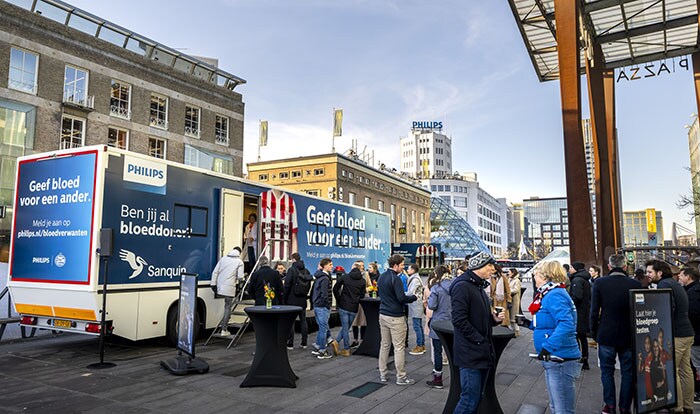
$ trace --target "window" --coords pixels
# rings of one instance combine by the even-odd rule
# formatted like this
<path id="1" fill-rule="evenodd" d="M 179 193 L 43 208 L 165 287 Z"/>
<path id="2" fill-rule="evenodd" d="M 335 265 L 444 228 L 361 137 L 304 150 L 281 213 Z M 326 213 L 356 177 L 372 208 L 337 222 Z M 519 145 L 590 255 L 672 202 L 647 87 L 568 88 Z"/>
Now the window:
<path id="1" fill-rule="evenodd" d="M 390 213 L 392 222 L 396 220 L 396 206 L 395 204 L 391 204 L 390 207 Z"/>
<path id="2" fill-rule="evenodd" d="M 227 155 L 217 153 L 198 148 L 188 144 L 185 144 L 184 161 L 185 165 L 190 165 L 221 173 L 230 175 L 234 174 L 234 165 L 233 158 Z"/>
<path id="3" fill-rule="evenodd" d="M 315 196 L 319 196 L 320 191 L 318 190 L 306 190 L 305 192 L 310 195 Z"/>
<path id="4" fill-rule="evenodd" d="M 84 145 L 85 125 L 85 120 L 80 118 L 64 115 L 62 121 L 62 126 L 60 142 L 60 148 L 63 149 L 76 148 Z"/>
<path id="5" fill-rule="evenodd" d="M 162 129 L 167 129 L 168 127 L 167 114 L 168 116 L 168 98 L 166 97 L 154 94 L 151 94 L 150 111 L 150 125 Z"/>
<path id="6" fill-rule="evenodd" d="M 108 127 L 108 145 L 114 147 L 125 150 L 128 149 L 128 131 L 126 130 L 112 127 Z"/>
<path id="7" fill-rule="evenodd" d="M 198 236 L 206 237 L 207 235 L 208 209 L 200 207 L 179 204 L 175 204 L 173 215 L 173 227 L 175 238 L 179 235 Z"/>
<path id="8" fill-rule="evenodd" d="M 110 109 L 110 115 L 126 119 L 130 119 L 131 112 L 130 111 L 131 85 L 119 81 L 113 80 L 111 82 Z"/>
<path id="9" fill-rule="evenodd" d="M 301 170 L 293 170 L 295 171 L 291 171 L 291 177 L 294 178 L 301 178 L 302 174 Z"/>
<path id="10" fill-rule="evenodd" d="M 149 140 L 148 154 L 153 157 L 162 159 L 166 159 L 166 150 L 167 148 L 166 141 L 162 139 L 150 137 Z"/>
<path id="11" fill-rule="evenodd" d="M 200 108 L 188 105 L 185 105 L 185 121 L 184 134 L 191 137 L 198 138 L 200 137 L 200 118 L 201 112 Z"/>
<path id="12" fill-rule="evenodd" d="M 288 179 L 289 177 L 289 172 L 280 172 L 279 175 L 279 179 Z"/>
<path id="13" fill-rule="evenodd" d="M 261 181 L 268 181 L 268 174 L 259 174 L 258 176 L 258 180 Z"/>
<path id="14" fill-rule="evenodd" d="M 352 180 L 353 178 L 354 180 L 354 173 L 352 172 L 348 172 L 348 178 Z"/>
<path id="15" fill-rule="evenodd" d="M 10 61 L 8 85 L 9 88 L 29 93 L 36 94 L 37 90 L 38 55 L 22 49 L 12 47 L 10 53 Z"/>
<path id="16" fill-rule="evenodd" d="M 346 177 L 346 170 L 341 170 L 341 175 L 342 177 Z"/>
<path id="17" fill-rule="evenodd" d="M 407 217 L 407 209 L 404 207 L 402 207 L 401 210 L 401 221 L 402 227 L 404 227 L 406 223 Z"/>
<path id="18" fill-rule="evenodd" d="M 380 212 L 384 212 L 384 201 L 382 200 L 378 200 L 378 209 Z"/>
<path id="19" fill-rule="evenodd" d="M 314 176 L 319 176 L 324 175 L 324 168 L 315 168 L 314 171 Z"/>
<path id="20" fill-rule="evenodd" d="M 88 71 L 67 65 L 65 68 L 63 101 L 65 102 L 85 107 L 89 107 L 93 106 L 88 101 L 87 91 L 88 85 Z"/>
<path id="21" fill-rule="evenodd" d="M 229 118 L 224 116 L 216 115 L 215 134 L 215 139 L 217 144 L 229 146 Z"/>
<path id="22" fill-rule="evenodd" d="M 364 198 L 364 207 L 367 208 L 371 208 L 371 198 L 366 196 Z"/>
<path id="23" fill-rule="evenodd" d="M 353 205 L 355 205 L 356 198 L 356 194 L 352 192 L 349 192 L 348 200 L 348 204 Z"/>

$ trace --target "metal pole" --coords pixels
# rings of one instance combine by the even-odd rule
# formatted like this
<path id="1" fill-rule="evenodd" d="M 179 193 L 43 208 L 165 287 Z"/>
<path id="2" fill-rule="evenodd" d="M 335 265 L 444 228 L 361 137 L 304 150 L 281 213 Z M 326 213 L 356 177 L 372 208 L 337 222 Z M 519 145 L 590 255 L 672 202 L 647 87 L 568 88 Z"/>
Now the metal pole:
<path id="1" fill-rule="evenodd" d="M 108 256 L 104 256 L 104 264 L 103 291 L 103 300 L 101 312 L 101 325 L 99 346 L 100 350 L 100 362 L 88 365 L 87 368 L 96 369 L 103 369 L 115 367 L 116 364 L 109 362 L 104 362 L 104 341 L 106 333 L 106 302 L 108 271 Z"/>

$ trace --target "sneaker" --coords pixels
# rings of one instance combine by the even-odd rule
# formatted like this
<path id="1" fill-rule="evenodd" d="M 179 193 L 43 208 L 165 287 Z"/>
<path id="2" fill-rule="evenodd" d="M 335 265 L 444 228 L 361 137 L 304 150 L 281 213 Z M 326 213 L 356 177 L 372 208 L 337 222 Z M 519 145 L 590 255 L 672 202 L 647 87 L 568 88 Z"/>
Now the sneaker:
<path id="1" fill-rule="evenodd" d="M 337 354 L 338 356 L 340 351 L 339 347 L 339 343 L 337 341 L 333 340 L 330 343 L 330 345 L 333 351 L 333 354 L 337 356 Z"/>
<path id="2" fill-rule="evenodd" d="M 287 350 L 292 350 L 294 349 L 292 345 L 287 345 Z"/>
<path id="3" fill-rule="evenodd" d="M 388 379 L 386 377 L 382 376 L 380 376 L 380 382 L 388 382 Z"/>
<path id="4" fill-rule="evenodd" d="M 329 350 L 324 350 L 316 357 L 319 359 L 328 359 L 332 358 L 332 355 L 327 351 Z"/>
<path id="5" fill-rule="evenodd" d="M 312 355 L 316 355 L 317 356 L 321 354 L 323 352 L 319 351 L 321 350 L 315 349 L 311 351 Z"/>
<path id="6" fill-rule="evenodd" d="M 220 332 L 220 336 L 229 336 L 232 334 L 227 330 L 229 329 L 224 329 Z"/>
<path id="7" fill-rule="evenodd" d="M 305 344 L 301 344 L 301 348 L 303 349 L 307 349 L 307 345 Z"/>
<path id="8" fill-rule="evenodd" d="M 405 377 L 403 378 L 398 378 L 396 382 L 397 385 L 401 385 L 402 386 L 407 385 L 411 385 L 415 384 L 415 380 Z"/>
<path id="9" fill-rule="evenodd" d="M 314 342 L 313 344 L 312 342 L 312 348 L 313 346 L 314 350 L 318 351 L 319 350 L 319 346 Z"/>
<path id="10" fill-rule="evenodd" d="M 602 410 L 602 414 L 615 414 L 616 412 L 615 407 L 611 405 L 605 405 Z"/>
<path id="11" fill-rule="evenodd" d="M 355 340 L 350 344 L 350 348 L 353 349 L 359 347 L 359 344 L 357 340 Z"/>
<path id="12" fill-rule="evenodd" d="M 340 356 L 345 356 L 347 357 L 351 355 L 351 353 L 349 349 L 343 349 L 337 354 Z"/>
<path id="13" fill-rule="evenodd" d="M 421 355 L 425 353 L 425 347 L 423 346 L 416 346 L 410 351 L 409 352 L 410 355 Z"/>

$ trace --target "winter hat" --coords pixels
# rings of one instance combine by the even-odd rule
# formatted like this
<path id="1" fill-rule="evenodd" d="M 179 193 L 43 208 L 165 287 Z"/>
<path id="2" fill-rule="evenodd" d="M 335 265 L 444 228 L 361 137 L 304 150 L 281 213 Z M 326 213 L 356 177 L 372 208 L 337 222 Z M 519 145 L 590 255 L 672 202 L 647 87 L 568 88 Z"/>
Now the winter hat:
<path id="1" fill-rule="evenodd" d="M 468 270 L 476 270 L 481 268 L 489 264 L 494 264 L 495 262 L 494 258 L 488 253 L 484 252 L 480 252 L 475 255 L 469 258 L 468 263 Z"/>
<path id="2" fill-rule="evenodd" d="M 341 266 L 336 266 L 333 272 L 336 273 L 345 273 L 345 269 Z"/>
<path id="3" fill-rule="evenodd" d="M 576 261 L 578 262 L 573 262 L 571 266 L 577 271 L 580 271 L 585 269 L 586 267 L 584 263 L 582 262 L 580 262 Z"/>

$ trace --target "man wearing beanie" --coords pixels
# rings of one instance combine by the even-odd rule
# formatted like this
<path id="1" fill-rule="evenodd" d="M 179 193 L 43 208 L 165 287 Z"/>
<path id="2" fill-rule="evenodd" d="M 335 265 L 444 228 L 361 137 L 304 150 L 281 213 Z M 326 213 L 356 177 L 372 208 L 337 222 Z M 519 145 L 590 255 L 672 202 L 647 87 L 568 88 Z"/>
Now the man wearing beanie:
<path id="1" fill-rule="evenodd" d="M 485 252 L 481 252 L 468 259 L 468 270 L 454 280 L 450 288 L 450 294 L 452 310 L 452 320 L 454 328 L 454 362 L 460 371 L 461 395 L 454 412 L 461 414 L 476 413 L 484 390 L 489 371 L 495 369 L 495 352 L 492 340 L 492 327 L 503 320 L 503 313 L 496 315 L 491 312 L 489 301 L 484 289 L 489 286 L 488 280 L 495 271 L 494 265 L 495 261 L 491 255 Z"/>
<path id="2" fill-rule="evenodd" d="M 570 295 L 575 305 L 577 313 L 577 339 L 582 356 L 581 360 L 582 364 L 582 369 L 586 370 L 590 369 L 588 362 L 588 341 L 587 336 L 589 332 L 589 322 L 591 295 L 590 275 L 584 263 L 580 262 L 575 262 L 570 266 L 575 270 L 571 277 L 571 284 Z"/>

